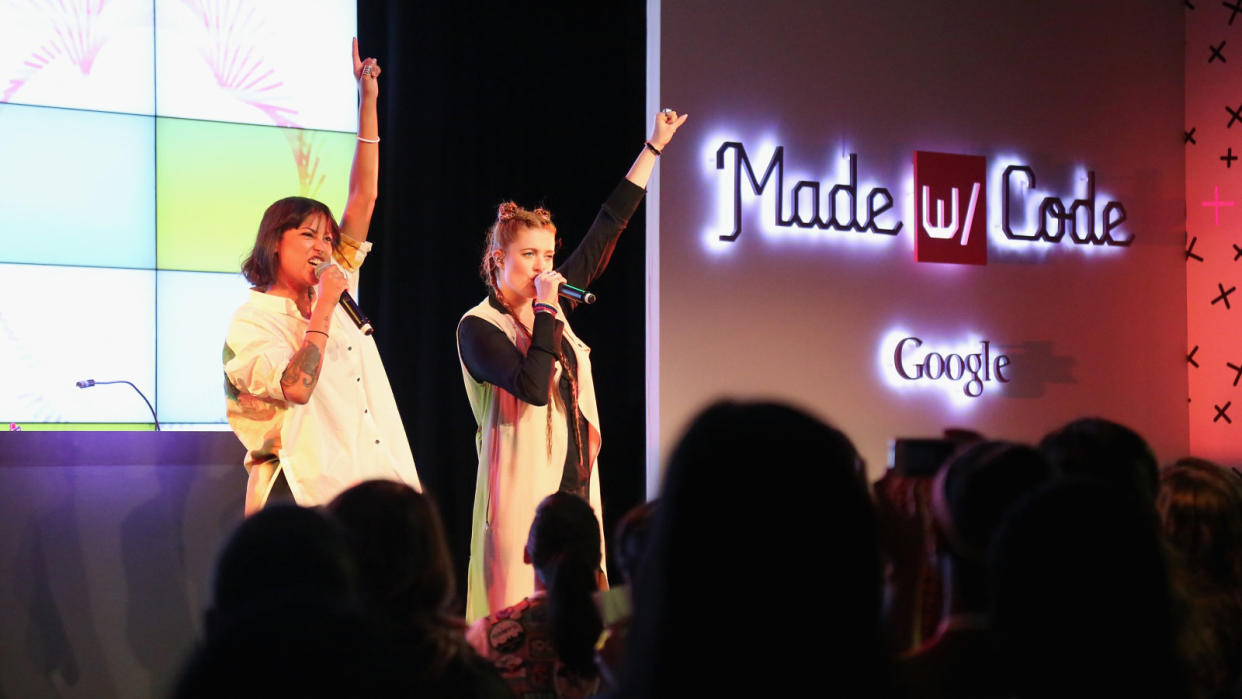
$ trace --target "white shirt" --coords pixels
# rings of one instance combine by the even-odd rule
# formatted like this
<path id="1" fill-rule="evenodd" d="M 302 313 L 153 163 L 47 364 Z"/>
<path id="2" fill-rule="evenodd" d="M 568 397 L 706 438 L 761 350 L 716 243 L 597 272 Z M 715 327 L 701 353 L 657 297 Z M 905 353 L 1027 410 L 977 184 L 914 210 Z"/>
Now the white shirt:
<path id="1" fill-rule="evenodd" d="M 260 488 L 265 501 L 277 473 L 283 471 L 296 502 L 303 506 L 323 505 L 349 487 L 366 480 L 381 479 L 399 481 L 421 490 L 414 461 L 392 391 L 373 338 L 362 334 L 341 307 L 334 308 L 320 376 L 306 405 L 286 402 L 280 380 L 293 354 L 302 344 L 308 323 L 291 299 L 252 290 L 250 299 L 236 311 L 230 323 L 224 349 L 227 413 L 230 424 L 248 452 L 244 464 L 248 472 L 255 464 L 277 461 L 272 481 Z M 348 272 L 350 291 L 357 294 L 358 270 L 372 244 L 343 238 L 334 256 Z"/>

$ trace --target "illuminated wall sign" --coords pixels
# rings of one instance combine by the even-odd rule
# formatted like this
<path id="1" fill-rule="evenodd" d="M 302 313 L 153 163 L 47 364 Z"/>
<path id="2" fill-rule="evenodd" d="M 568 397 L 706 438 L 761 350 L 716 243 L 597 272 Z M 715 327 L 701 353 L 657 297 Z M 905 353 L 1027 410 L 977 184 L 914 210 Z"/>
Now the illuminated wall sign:
<path id="1" fill-rule="evenodd" d="M 1005 169 L 1002 178 L 1002 229 L 1007 238 L 1014 240 L 1042 240 L 1053 243 L 1059 242 L 1068 231 L 1074 244 L 1102 244 L 1126 247 L 1133 243 L 1133 235 L 1114 237 L 1112 232 L 1128 218 L 1124 206 L 1118 201 L 1108 201 L 1100 213 L 1101 233 L 1096 237 L 1096 199 L 1095 172 L 1087 172 L 1087 198 L 1073 200 L 1067 207 L 1061 199 L 1053 196 L 1046 197 L 1041 201 L 1038 211 L 1038 226 L 1033 230 L 1022 232 L 1014 231 L 1011 224 L 1010 203 L 1015 189 L 1014 174 L 1021 173 L 1024 177 L 1018 178 L 1028 189 L 1037 186 L 1034 170 L 1026 166 L 1012 165 Z M 1049 222 L 1055 223 L 1055 232 L 1048 229 Z"/>
<path id="2" fill-rule="evenodd" d="M 920 262 L 938 262 L 982 265 L 987 263 L 987 234 L 986 159 L 980 156 L 959 155 L 916 151 L 914 155 L 915 259 Z"/>
<path id="3" fill-rule="evenodd" d="M 724 142 L 716 152 L 716 169 L 725 169 L 725 153 L 734 149 L 733 224 L 731 233 L 721 235 L 720 240 L 733 241 L 740 235 L 742 199 L 741 177 L 744 171 L 755 195 L 762 195 L 775 175 L 776 225 L 782 227 L 817 228 L 824 230 L 868 232 L 895 236 L 902 228 L 900 220 L 890 228 L 883 228 L 875 219 L 893 207 L 893 197 L 887 188 L 873 187 L 867 192 L 865 218 L 859 221 L 857 154 L 849 154 L 849 178 L 847 184 L 835 184 L 829 189 L 826 199 L 821 198 L 820 183 L 815 181 L 798 181 L 790 190 L 790 211 L 788 216 L 784 216 L 784 146 L 777 147 L 761 178 L 757 178 L 743 144 L 739 142 Z M 811 195 L 810 211 L 801 210 L 800 203 L 804 191 Z M 839 208 L 843 198 L 848 206 Z"/>
<path id="4" fill-rule="evenodd" d="M 1037 186 L 1034 168 L 1020 164 L 1009 164 L 1000 175 L 1001 203 L 998 220 L 989 220 L 987 201 L 987 163 L 983 156 L 914 152 L 915 261 L 986 265 L 988 229 L 1001 231 L 1007 239 L 1018 244 L 1056 244 L 1066 240 L 1076 245 L 1128 247 L 1135 237 L 1116 230 L 1127 219 L 1123 203 L 1111 200 L 1098 207 L 1094 171 L 1086 172 L 1086 195 L 1068 201 L 1054 195 L 1044 196 L 1035 211 L 1021 217 L 1025 225 L 1016 225 L 1019 210 L 1013 204 L 1027 209 L 1027 197 Z M 732 196 L 732 221 L 728 232 L 719 235 L 720 241 L 733 242 L 742 234 L 743 193 L 761 201 L 766 194 L 774 200 L 774 226 L 897 236 L 904 225 L 893 210 L 894 199 L 888 187 L 878 186 L 859 188 L 857 153 L 849 153 L 847 181 L 830 184 L 812 180 L 799 180 L 787 188 L 784 181 L 784 147 L 778 145 L 758 176 L 742 141 L 723 141 L 716 151 L 715 170 L 726 170 L 732 152 L 732 185 L 725 196 Z"/>
<path id="5" fill-rule="evenodd" d="M 990 341 L 985 339 L 970 343 L 974 352 L 959 347 L 925 348 L 923 339 L 913 336 L 906 336 L 898 340 L 892 352 L 892 369 L 902 380 L 912 382 L 935 382 L 942 386 L 952 385 L 955 390 L 959 384 L 961 392 L 969 398 L 979 398 L 989 385 L 1009 383 L 1007 369 L 1011 362 L 1007 355 L 993 351 Z"/>

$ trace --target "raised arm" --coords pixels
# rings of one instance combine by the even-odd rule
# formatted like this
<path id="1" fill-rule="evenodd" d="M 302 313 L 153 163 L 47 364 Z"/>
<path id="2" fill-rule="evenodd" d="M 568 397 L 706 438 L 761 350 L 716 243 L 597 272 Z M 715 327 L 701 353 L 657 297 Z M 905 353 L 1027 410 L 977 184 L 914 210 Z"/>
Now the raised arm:
<path id="1" fill-rule="evenodd" d="M 650 138 L 644 145 L 642 150 L 626 175 L 626 179 L 640 187 L 645 189 L 650 177 L 658 155 L 657 151 L 662 152 L 668 145 L 676 131 L 687 120 L 688 114 L 679 115 L 676 111 L 667 108 L 656 115 L 654 127 Z"/>
<path id="2" fill-rule="evenodd" d="M 359 121 L 356 148 L 350 175 L 348 198 L 341 219 L 341 234 L 361 242 L 366 240 L 378 192 L 379 144 L 377 113 L 378 79 L 380 68 L 375 58 L 361 59 L 357 39 L 353 38 L 353 68 L 360 92 Z"/>
<path id="3" fill-rule="evenodd" d="M 621 233 L 642 199 L 657 157 L 656 151 L 662 151 L 668 145 L 677 129 L 684 123 L 688 115 L 679 115 L 670 109 L 657 114 L 651 138 L 644 146 L 624 178 L 606 201 L 583 239 L 575 249 L 557 268 L 572 285 L 585 288 L 598 278 L 607 266 Z"/>

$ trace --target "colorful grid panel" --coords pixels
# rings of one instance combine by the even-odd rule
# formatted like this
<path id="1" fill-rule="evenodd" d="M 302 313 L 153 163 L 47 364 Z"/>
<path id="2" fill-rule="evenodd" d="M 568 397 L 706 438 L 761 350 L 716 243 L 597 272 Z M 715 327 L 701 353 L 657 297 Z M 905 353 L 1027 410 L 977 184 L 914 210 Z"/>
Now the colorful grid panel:
<path id="1" fill-rule="evenodd" d="M 161 271 L 157 273 L 158 313 L 158 391 L 157 411 L 162 421 L 185 423 L 218 423 L 226 421 L 221 353 L 229 321 L 236 310 L 249 296 L 249 284 L 238 274 Z"/>
<path id="2" fill-rule="evenodd" d="M 0 261 L 106 267 L 153 268 L 155 261 L 154 121 L 151 117 L 4 104 L 0 104 L 0 153 L 4 154 L 0 179 Z"/>
<path id="3" fill-rule="evenodd" d="M 236 272 L 252 248 L 262 214 L 274 200 L 293 195 L 308 196 L 325 202 L 339 218 L 347 194 L 348 177 L 356 142 L 353 134 L 162 118 L 158 118 L 156 127 L 159 146 L 157 152 L 157 265 L 159 269 Z"/>
<path id="4" fill-rule="evenodd" d="M 354 2 L 290 0 L 265 0 L 258 2 L 187 0 L 156 0 L 158 115 L 186 118 L 354 132 L 357 126 L 356 102 L 347 98 L 356 93 L 350 62 L 352 37 L 356 35 L 356 11 Z"/>
<path id="5" fill-rule="evenodd" d="M 0 102 L 5 102 L 152 115 L 155 103 L 154 64 L 153 3 L 149 0 L 111 0 L 107 2 L 11 0 L 0 7 Z"/>
<path id="6" fill-rule="evenodd" d="M 0 392 L 0 415 L 13 422 L 151 422 L 150 413 L 140 397 L 127 385 L 108 385 L 79 390 L 74 383 L 85 379 L 130 381 L 151 399 L 155 394 L 155 275 L 154 271 L 0 264 L 0 297 L 9 300 L 0 305 L 0 366 L 5 366 L 5 389 Z"/>

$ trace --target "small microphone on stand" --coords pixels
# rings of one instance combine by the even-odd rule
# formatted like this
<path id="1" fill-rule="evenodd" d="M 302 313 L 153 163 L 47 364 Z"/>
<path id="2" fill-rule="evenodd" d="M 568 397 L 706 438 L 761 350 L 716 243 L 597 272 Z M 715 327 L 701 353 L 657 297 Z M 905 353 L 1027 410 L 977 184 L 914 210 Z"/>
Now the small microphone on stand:
<path id="1" fill-rule="evenodd" d="M 81 389 L 92 387 L 97 385 L 118 384 L 126 384 L 133 388 L 143 400 L 152 414 L 155 425 L 155 430 L 160 432 L 160 427 L 155 409 L 142 391 L 129 381 L 125 380 L 107 381 L 98 381 L 91 379 L 81 380 L 76 382 L 76 386 Z"/>
<path id="2" fill-rule="evenodd" d="M 562 297 L 587 304 L 592 304 L 596 302 L 597 298 L 595 294 L 586 290 L 564 283 L 558 288 L 558 294 Z"/>

